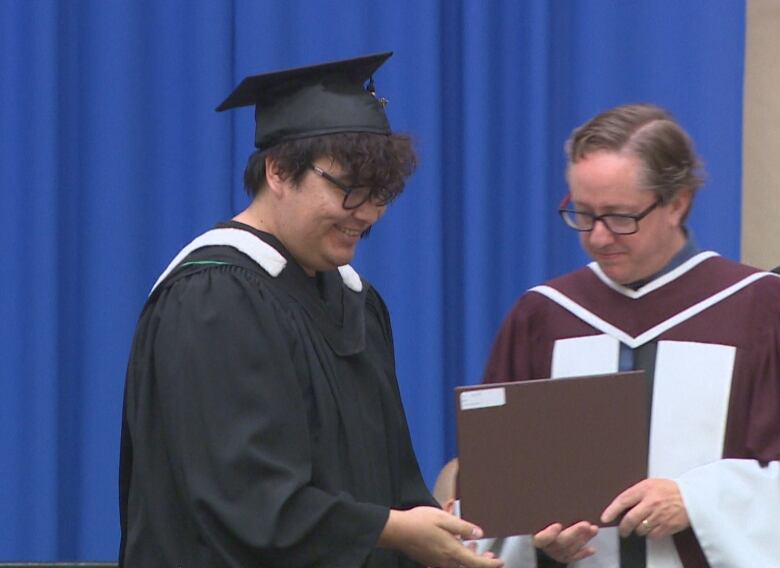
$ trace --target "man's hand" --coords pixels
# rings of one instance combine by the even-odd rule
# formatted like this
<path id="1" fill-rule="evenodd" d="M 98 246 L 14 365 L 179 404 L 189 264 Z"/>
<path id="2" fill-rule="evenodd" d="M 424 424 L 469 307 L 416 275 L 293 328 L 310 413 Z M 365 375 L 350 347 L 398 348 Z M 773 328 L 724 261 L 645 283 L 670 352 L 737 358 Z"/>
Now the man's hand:
<path id="1" fill-rule="evenodd" d="M 533 538 L 534 545 L 542 550 L 549 556 L 555 560 L 567 564 L 590 556 L 595 553 L 595 548 L 586 545 L 597 533 L 598 527 L 586 521 L 582 521 L 564 529 L 560 523 L 555 523 L 535 534 Z"/>
<path id="2" fill-rule="evenodd" d="M 502 568 L 503 562 L 490 556 L 478 556 L 471 548 L 464 545 L 462 540 L 480 539 L 483 535 L 481 529 L 474 525 L 433 507 L 417 507 L 406 511 L 392 510 L 378 543 L 381 547 L 399 550 L 411 558 L 427 566 L 438 568 Z"/>
<path id="3" fill-rule="evenodd" d="M 677 483 L 668 479 L 646 479 L 636 484 L 617 496 L 602 514 L 601 519 L 605 524 L 611 522 L 627 510 L 619 525 L 619 532 L 622 537 L 628 536 L 632 531 L 639 535 L 654 539 L 672 535 L 689 527 L 690 523 Z"/>

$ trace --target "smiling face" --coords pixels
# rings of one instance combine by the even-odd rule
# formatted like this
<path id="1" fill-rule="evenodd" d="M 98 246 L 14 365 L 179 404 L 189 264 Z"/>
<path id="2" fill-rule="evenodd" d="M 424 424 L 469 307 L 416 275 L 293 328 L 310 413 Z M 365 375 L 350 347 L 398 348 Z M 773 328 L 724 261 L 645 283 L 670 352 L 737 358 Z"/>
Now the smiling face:
<path id="1" fill-rule="evenodd" d="M 311 170 L 307 171 L 296 186 L 290 178 L 284 179 L 275 172 L 273 166 L 269 163 L 268 174 L 268 195 L 263 198 L 270 200 L 271 207 L 265 212 L 263 223 L 266 229 L 277 237 L 306 272 L 311 276 L 318 271 L 330 270 L 351 262 L 362 234 L 384 215 L 387 206 L 377 206 L 371 199 L 354 209 L 347 210 L 343 208 L 344 192 L 332 183 Z M 343 180 L 341 167 L 336 163 L 322 157 L 313 163 L 337 179 Z"/>
<path id="2" fill-rule="evenodd" d="M 595 224 L 592 231 L 579 233 L 582 246 L 609 278 L 621 284 L 628 284 L 651 276 L 662 269 L 683 246 L 686 238 L 681 226 L 684 215 L 690 204 L 690 192 L 680 191 L 668 202 L 659 206 L 640 221 L 638 233 L 628 235 L 615 235 L 600 221 Z M 568 172 L 571 200 L 576 209 L 597 215 L 615 213 L 635 215 L 643 211 L 656 201 L 655 192 L 642 188 L 640 175 L 642 163 L 636 156 L 617 152 L 599 151 L 586 155 L 571 165 Z"/>

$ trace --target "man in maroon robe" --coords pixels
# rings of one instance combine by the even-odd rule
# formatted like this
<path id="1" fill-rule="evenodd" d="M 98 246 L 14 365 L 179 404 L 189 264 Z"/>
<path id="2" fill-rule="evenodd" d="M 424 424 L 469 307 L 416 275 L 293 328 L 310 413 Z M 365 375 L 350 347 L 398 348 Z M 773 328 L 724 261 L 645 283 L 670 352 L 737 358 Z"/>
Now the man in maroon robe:
<path id="1" fill-rule="evenodd" d="M 780 566 L 780 277 L 727 260 L 699 248 L 684 223 L 701 180 L 698 159 L 689 137 L 666 111 L 651 105 L 627 105 L 604 112 L 574 131 L 567 143 L 569 193 L 560 211 L 564 222 L 579 233 L 582 245 L 593 260 L 588 266 L 529 290 L 517 302 L 501 327 L 486 369 L 486 383 L 583 375 L 644 368 L 652 391 L 648 478 L 618 495 L 602 514 L 601 523 L 619 520 L 618 528 L 602 528 L 585 521 L 566 528 L 557 523 L 530 537 L 515 537 L 514 547 L 538 548 L 538 565 L 589 567 L 730 567 Z"/>

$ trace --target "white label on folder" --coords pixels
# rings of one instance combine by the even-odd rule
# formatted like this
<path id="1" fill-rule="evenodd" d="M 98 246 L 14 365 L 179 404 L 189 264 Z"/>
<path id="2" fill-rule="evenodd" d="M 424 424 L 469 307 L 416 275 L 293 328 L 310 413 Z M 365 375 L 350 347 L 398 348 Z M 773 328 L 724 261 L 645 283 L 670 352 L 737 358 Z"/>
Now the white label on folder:
<path id="1" fill-rule="evenodd" d="M 460 399 L 461 410 L 468 410 L 491 407 L 502 406 L 505 404 L 505 389 L 500 387 L 461 392 Z"/>

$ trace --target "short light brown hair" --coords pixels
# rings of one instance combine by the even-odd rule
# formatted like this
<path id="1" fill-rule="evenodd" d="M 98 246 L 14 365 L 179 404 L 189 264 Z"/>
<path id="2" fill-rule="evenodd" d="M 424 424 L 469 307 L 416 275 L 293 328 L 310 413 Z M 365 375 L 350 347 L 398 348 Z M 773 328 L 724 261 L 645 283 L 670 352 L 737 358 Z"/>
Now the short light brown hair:
<path id="1" fill-rule="evenodd" d="M 697 155 L 691 138 L 666 109 L 650 104 L 630 104 L 613 108 L 598 115 L 574 130 L 565 144 L 565 149 L 568 161 L 567 169 L 591 153 L 602 151 L 631 154 L 639 158 L 643 166 L 642 183 L 643 188 L 653 191 L 662 203 L 668 203 L 679 191 L 686 190 L 694 193 L 703 185 L 704 175 L 700 159 Z"/>

